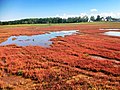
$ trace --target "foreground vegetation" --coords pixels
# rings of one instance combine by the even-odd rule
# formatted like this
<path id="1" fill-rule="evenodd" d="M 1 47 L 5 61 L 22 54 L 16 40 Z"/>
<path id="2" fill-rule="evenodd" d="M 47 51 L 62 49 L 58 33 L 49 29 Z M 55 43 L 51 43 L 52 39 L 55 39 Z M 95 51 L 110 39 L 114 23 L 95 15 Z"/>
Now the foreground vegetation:
<path id="1" fill-rule="evenodd" d="M 40 34 L 45 33 L 50 31 L 67 30 L 79 30 L 79 34 L 63 37 L 59 37 L 52 39 L 53 43 L 50 48 L 46 48 L 39 46 L 29 46 L 23 47 L 14 45 L 0 46 L 0 89 L 6 90 L 4 89 L 26 90 L 79 90 L 83 89 L 88 90 L 119 90 L 120 88 L 120 37 L 106 36 L 101 33 L 107 32 L 104 30 L 98 30 L 101 28 L 120 28 L 120 23 L 86 23 L 84 24 L 72 24 L 62 25 L 64 24 L 58 25 L 45 26 L 38 25 L 32 26 L 34 25 L 22 26 L 24 25 L 18 26 L 1 26 L 0 29 L 0 42 L 4 41 L 5 40 L 10 36 L 15 35 L 29 35 Z"/>

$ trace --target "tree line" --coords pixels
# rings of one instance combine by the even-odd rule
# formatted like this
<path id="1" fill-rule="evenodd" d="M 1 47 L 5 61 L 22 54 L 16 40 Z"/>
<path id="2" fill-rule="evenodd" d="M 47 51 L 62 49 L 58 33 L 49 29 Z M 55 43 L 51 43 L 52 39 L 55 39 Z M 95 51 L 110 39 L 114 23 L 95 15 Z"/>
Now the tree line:
<path id="1" fill-rule="evenodd" d="M 24 19 L 12 21 L 5 21 L 1 22 L 0 20 L 0 25 L 8 25 L 23 24 L 47 24 L 54 23 L 52 24 L 57 23 L 78 23 L 83 22 L 87 22 L 91 21 L 89 22 L 102 21 L 111 21 L 114 19 L 110 16 L 106 17 L 107 18 L 102 17 L 101 18 L 99 14 L 96 18 L 93 16 L 92 15 L 89 19 L 89 17 L 85 15 L 86 16 L 80 17 L 81 16 L 77 17 L 70 17 L 66 19 L 58 17 L 46 18 L 34 18 Z"/>

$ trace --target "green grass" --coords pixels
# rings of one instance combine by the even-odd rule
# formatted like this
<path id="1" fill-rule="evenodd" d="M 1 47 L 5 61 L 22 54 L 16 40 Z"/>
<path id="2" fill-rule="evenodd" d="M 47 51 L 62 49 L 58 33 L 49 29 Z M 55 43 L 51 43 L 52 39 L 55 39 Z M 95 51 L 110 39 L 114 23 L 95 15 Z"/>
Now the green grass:
<path id="1" fill-rule="evenodd" d="M 71 25 L 69 26 L 74 25 L 84 25 L 82 24 L 91 25 L 95 25 L 108 24 L 110 26 L 117 26 L 118 27 L 119 26 L 120 28 L 120 22 L 82 22 L 80 23 L 67 23 L 53 24 L 24 24 L 10 25 L 0 25 L 0 28 L 6 28 L 19 27 L 33 26 L 45 27 L 54 26 L 68 26 Z"/>
<path id="2" fill-rule="evenodd" d="M 49 24 L 17 24 L 15 25 L 0 25 L 0 27 L 4 28 L 5 27 L 19 27 L 32 26 L 39 26 L 43 27 L 50 26 Z"/>

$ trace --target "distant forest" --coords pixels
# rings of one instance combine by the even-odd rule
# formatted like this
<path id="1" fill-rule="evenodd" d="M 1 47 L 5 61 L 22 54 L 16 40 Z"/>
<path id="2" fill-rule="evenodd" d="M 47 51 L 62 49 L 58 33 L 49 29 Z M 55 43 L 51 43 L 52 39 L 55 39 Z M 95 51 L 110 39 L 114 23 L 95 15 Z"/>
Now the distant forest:
<path id="1" fill-rule="evenodd" d="M 66 19 L 61 18 L 59 17 L 45 18 L 34 18 L 24 19 L 12 21 L 0 21 L 0 25 L 8 25 L 23 24 L 47 24 L 54 23 L 52 24 L 59 23 L 73 23 L 88 22 L 92 22 L 105 21 L 109 21 L 120 22 L 120 19 L 114 18 L 110 17 L 112 16 L 105 17 L 101 17 L 99 14 L 96 18 L 93 16 L 90 17 L 90 18 L 87 16 L 79 17 L 81 16 L 77 17 L 70 17 Z"/>

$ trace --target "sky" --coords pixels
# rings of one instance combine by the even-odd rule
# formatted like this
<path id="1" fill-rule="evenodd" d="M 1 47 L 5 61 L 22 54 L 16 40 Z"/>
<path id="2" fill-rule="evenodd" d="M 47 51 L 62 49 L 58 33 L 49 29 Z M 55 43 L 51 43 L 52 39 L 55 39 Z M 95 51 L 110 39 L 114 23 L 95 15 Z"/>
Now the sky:
<path id="1" fill-rule="evenodd" d="M 33 18 L 50 17 L 60 17 L 65 18 L 69 17 L 84 16 L 84 15 L 93 16 L 91 15 L 97 16 L 98 14 L 102 16 L 110 16 L 118 18 L 120 18 L 120 0 L 0 0 L 0 21 L 5 21 L 16 20 L 28 18 Z"/>

